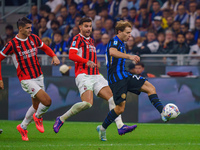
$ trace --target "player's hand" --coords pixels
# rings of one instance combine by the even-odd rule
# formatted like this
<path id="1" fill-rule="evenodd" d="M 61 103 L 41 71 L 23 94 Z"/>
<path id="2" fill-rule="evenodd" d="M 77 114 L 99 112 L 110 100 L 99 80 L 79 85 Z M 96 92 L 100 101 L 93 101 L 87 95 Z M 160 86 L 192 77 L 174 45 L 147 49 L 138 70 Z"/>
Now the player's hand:
<path id="1" fill-rule="evenodd" d="M 0 89 L 4 89 L 4 87 L 3 80 L 0 80 Z"/>
<path id="2" fill-rule="evenodd" d="M 60 61 L 57 56 L 53 56 L 51 64 L 58 65 L 60 64 Z"/>
<path id="3" fill-rule="evenodd" d="M 136 63 L 138 63 L 140 61 L 140 57 L 136 55 L 129 55 L 129 59 Z"/>
<path id="4" fill-rule="evenodd" d="M 88 67 L 93 68 L 97 66 L 94 62 L 90 61 L 87 62 Z"/>

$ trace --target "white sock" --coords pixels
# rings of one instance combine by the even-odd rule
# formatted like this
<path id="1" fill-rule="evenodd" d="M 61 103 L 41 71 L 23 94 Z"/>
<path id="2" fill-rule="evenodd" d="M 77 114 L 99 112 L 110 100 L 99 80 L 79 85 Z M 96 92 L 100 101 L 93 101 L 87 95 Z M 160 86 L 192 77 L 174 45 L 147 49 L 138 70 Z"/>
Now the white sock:
<path id="1" fill-rule="evenodd" d="M 119 130 L 124 124 L 122 121 L 121 115 L 119 115 L 115 120 L 116 125 Z M 113 99 L 113 95 L 108 101 L 109 105 L 109 108 L 110 110 L 114 109 L 116 105 L 115 104 Z"/>
<path id="2" fill-rule="evenodd" d="M 81 102 L 79 102 L 75 104 L 64 114 L 60 117 L 60 120 L 64 122 L 66 120 L 72 116 L 78 113 L 91 107 L 92 105 L 89 103 L 85 101 Z"/>
<path id="3" fill-rule="evenodd" d="M 36 115 L 37 118 L 41 118 L 43 114 L 47 112 L 50 106 L 46 106 L 41 103 L 39 103 L 39 105 L 35 115 Z"/>
<path id="4" fill-rule="evenodd" d="M 101 131 L 105 131 L 106 129 L 101 125 L 100 129 Z"/>
<path id="5" fill-rule="evenodd" d="M 20 126 L 21 126 L 22 129 L 26 130 L 28 125 L 30 124 L 33 119 L 33 114 L 37 111 L 33 108 L 33 104 L 28 110 L 26 113 L 25 117 Z"/>

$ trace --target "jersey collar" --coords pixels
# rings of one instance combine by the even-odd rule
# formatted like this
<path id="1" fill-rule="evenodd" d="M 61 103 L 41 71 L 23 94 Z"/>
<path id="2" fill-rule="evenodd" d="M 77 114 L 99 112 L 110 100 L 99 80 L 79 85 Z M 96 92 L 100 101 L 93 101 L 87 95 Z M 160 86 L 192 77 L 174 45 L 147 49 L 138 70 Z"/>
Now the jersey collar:
<path id="1" fill-rule="evenodd" d="M 25 41 L 29 38 L 27 37 L 26 39 L 22 39 L 18 37 L 18 33 L 15 37 L 17 39 L 21 41 Z"/>
<path id="2" fill-rule="evenodd" d="M 125 43 L 121 41 L 117 35 L 114 37 L 116 38 L 123 44 Z"/>
<path id="3" fill-rule="evenodd" d="M 88 40 L 91 38 L 89 37 L 87 37 L 87 38 L 80 33 L 79 33 L 81 36 Z"/>

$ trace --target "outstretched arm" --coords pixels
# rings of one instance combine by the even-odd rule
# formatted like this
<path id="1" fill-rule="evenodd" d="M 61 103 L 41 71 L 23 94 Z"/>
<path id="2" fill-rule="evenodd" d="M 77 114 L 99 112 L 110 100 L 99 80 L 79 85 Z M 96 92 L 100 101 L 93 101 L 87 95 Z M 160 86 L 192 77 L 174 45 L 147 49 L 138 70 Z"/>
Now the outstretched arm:
<path id="1" fill-rule="evenodd" d="M 119 51 L 115 48 L 110 48 L 109 51 L 110 56 L 112 56 L 116 58 L 122 58 L 129 59 L 135 62 L 136 63 L 138 63 L 140 61 L 140 57 L 136 55 L 131 55 L 123 53 Z"/>
<path id="2" fill-rule="evenodd" d="M 58 58 L 54 52 L 53 52 L 51 48 L 44 44 L 43 45 L 43 46 L 39 48 L 42 50 L 49 56 L 52 57 L 52 61 L 51 64 L 58 65 L 60 64 L 60 62 Z"/>
<path id="3" fill-rule="evenodd" d="M 78 51 L 76 50 L 72 50 L 72 48 L 69 52 L 69 59 L 75 62 L 84 63 L 88 65 L 88 66 L 92 68 L 96 67 L 96 64 L 93 62 L 89 60 L 83 58 L 78 55 L 77 54 Z"/>

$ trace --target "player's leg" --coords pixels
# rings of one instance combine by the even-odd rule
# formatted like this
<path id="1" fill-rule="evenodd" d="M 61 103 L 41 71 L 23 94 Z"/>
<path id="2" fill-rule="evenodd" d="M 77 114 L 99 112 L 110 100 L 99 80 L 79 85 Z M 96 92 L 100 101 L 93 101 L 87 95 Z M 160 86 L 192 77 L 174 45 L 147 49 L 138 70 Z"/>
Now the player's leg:
<path id="1" fill-rule="evenodd" d="M 99 134 L 99 137 L 101 141 L 105 141 L 107 140 L 106 137 L 106 130 L 109 125 L 121 114 L 123 113 L 125 108 L 125 104 L 126 102 L 124 101 L 120 103 L 121 104 L 116 105 L 116 107 L 110 111 L 102 124 L 102 125 L 97 126 L 97 130 Z"/>
<path id="2" fill-rule="evenodd" d="M 89 90 L 88 90 L 81 95 L 82 102 L 75 103 L 68 111 L 61 116 L 56 118 L 56 122 L 54 124 L 53 128 L 55 133 L 58 133 L 64 122 L 69 118 L 91 107 L 92 107 L 93 101 L 93 91 Z"/>
<path id="3" fill-rule="evenodd" d="M 82 94 L 81 97 L 82 102 L 79 102 L 75 104 L 64 114 L 60 117 L 61 121 L 63 121 L 63 122 L 74 115 L 78 114 L 80 112 L 89 108 L 93 105 L 93 91 L 89 90 L 88 90 Z"/>
<path id="4" fill-rule="evenodd" d="M 51 104 L 51 99 L 47 93 L 42 89 L 40 89 L 32 99 L 34 108 L 37 109 L 36 113 L 33 114 L 33 118 L 35 122 L 36 126 L 37 129 L 42 133 L 44 132 L 43 121 L 42 115 L 46 113 L 48 110 Z"/>
<path id="5" fill-rule="evenodd" d="M 33 106 L 32 104 L 31 106 L 26 113 L 25 117 L 21 124 L 20 124 L 22 129 L 26 130 L 28 125 L 31 123 L 33 119 L 33 115 L 36 111 L 36 110 Z"/>
<path id="6" fill-rule="evenodd" d="M 147 93 L 150 101 L 153 105 L 159 112 L 161 115 L 163 121 L 165 122 L 169 121 L 163 116 L 162 115 L 163 105 L 159 98 L 158 97 L 157 92 L 156 94 L 156 89 L 150 82 L 146 81 L 145 81 L 140 90 L 142 92 L 143 92 Z"/>
<path id="7" fill-rule="evenodd" d="M 113 99 L 113 95 L 111 90 L 109 86 L 106 86 L 104 87 L 99 91 L 98 96 L 102 98 L 107 100 L 109 104 L 109 108 L 110 110 L 114 109 L 116 105 L 115 104 L 114 100 Z M 122 135 L 129 132 L 133 131 L 136 127 L 136 125 L 130 126 L 124 125 L 124 123 L 122 121 L 121 115 L 119 115 L 115 120 L 115 122 L 117 126 L 119 135 Z"/>
<path id="8" fill-rule="evenodd" d="M 109 105 L 109 109 L 111 110 L 114 109 L 116 105 L 115 105 L 112 92 L 109 86 L 106 86 L 104 87 L 99 91 L 97 95 L 102 98 L 108 101 Z M 120 129 L 124 124 L 122 121 L 121 115 L 119 115 L 115 120 L 116 124 L 118 129 Z"/>
<path id="9" fill-rule="evenodd" d="M 75 80 L 80 93 L 82 102 L 79 102 L 75 104 L 65 113 L 61 116 L 59 116 L 57 117 L 53 127 L 55 133 L 58 133 L 61 127 L 66 120 L 74 115 L 78 114 L 80 112 L 89 108 L 93 105 L 93 80 L 90 75 L 81 74 L 77 76 Z"/>

